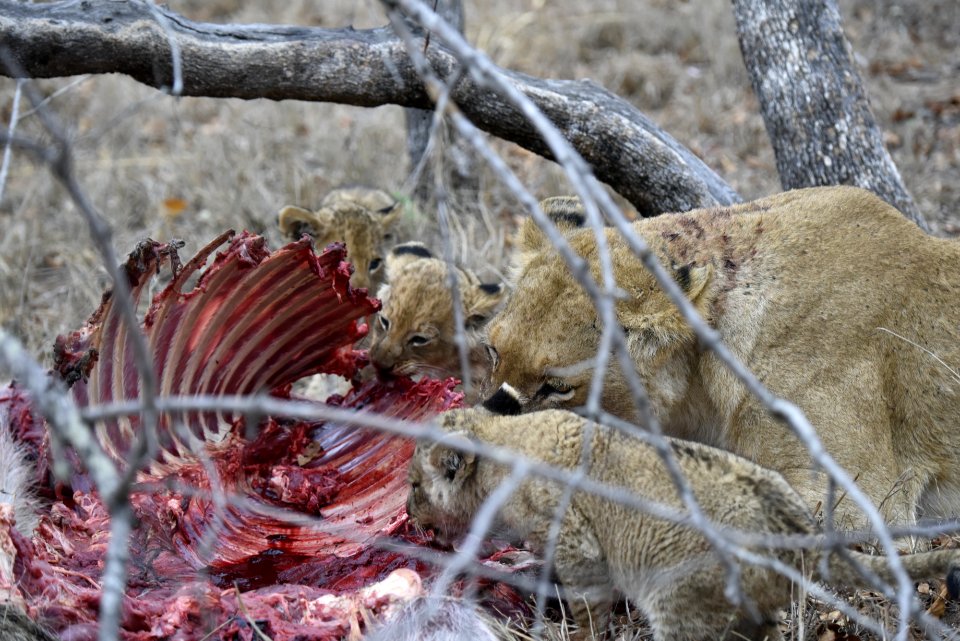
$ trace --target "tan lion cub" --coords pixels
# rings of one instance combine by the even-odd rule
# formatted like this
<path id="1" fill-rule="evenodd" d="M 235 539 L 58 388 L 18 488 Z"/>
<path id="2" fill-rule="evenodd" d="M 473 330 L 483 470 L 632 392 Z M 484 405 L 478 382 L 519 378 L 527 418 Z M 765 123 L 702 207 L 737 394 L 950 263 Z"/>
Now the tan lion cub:
<path id="1" fill-rule="evenodd" d="M 847 186 L 792 191 L 741 205 L 659 216 L 631 224 L 731 351 L 776 394 L 797 404 L 811 421 L 825 447 L 893 523 L 960 516 L 960 254 L 960 243 L 928 236 L 888 204 L 866 190 Z M 668 434 L 723 448 L 781 472 L 812 508 L 825 500 L 826 478 L 813 468 L 806 447 L 741 385 L 712 352 L 702 349 L 691 329 L 616 229 L 606 230 L 616 282 L 625 295 L 616 304 L 617 320 L 625 331 L 629 354 L 649 393 L 652 408 Z M 506 383 L 518 392 L 522 411 L 583 406 L 588 393 L 601 327 L 595 307 L 545 235 L 528 221 L 519 232 L 519 271 L 506 307 L 486 326 L 493 365 L 489 390 Z M 606 371 L 602 402 L 605 409 L 626 419 L 635 418 L 635 402 L 624 374 L 615 364 Z M 600 274 L 597 246 L 591 229 L 566 231 L 570 246 L 585 259 L 595 280 Z M 864 523 L 860 510 L 844 499 L 836 512 L 839 525 L 854 528 Z M 503 395 L 492 394 L 486 405 L 494 411 Z"/>
<path id="2" fill-rule="evenodd" d="M 420 243 L 408 243 L 395 247 L 386 259 L 386 283 L 377 294 L 382 302 L 370 351 L 371 361 L 379 371 L 402 375 L 425 374 L 435 378 L 462 377 L 458 347 L 456 343 L 456 326 L 448 266 L 444 261 L 434 258 L 428 249 Z M 504 287 L 498 283 L 483 283 L 472 271 L 454 267 L 462 304 L 471 380 L 474 390 L 478 390 L 480 381 L 487 372 L 488 361 L 480 340 L 479 332 L 501 301 Z"/>
<path id="3" fill-rule="evenodd" d="M 346 245 L 349 259 L 355 270 L 351 278 L 351 286 L 358 288 L 363 287 L 372 292 L 383 282 L 382 274 L 384 245 L 393 239 L 391 229 L 401 211 L 396 200 L 383 190 L 360 187 L 348 187 L 331 191 L 321 202 L 320 208 L 314 212 L 295 206 L 286 206 L 278 214 L 278 223 L 281 233 L 292 240 L 298 240 L 303 234 L 312 235 L 318 250 L 335 241 L 343 241 Z"/>
<path id="4" fill-rule="evenodd" d="M 791 581 L 767 568 L 743 565 L 739 587 L 760 617 L 754 620 L 748 608 L 734 606 L 723 597 L 727 576 L 709 542 L 694 529 L 659 519 L 579 490 L 564 515 L 553 564 L 578 628 L 577 639 L 590 639 L 590 625 L 603 632 L 616 591 L 630 599 L 649 619 L 656 641 L 781 640 L 778 611 L 790 605 Z M 494 416 L 481 409 L 451 411 L 440 418 L 441 426 L 453 434 L 448 444 L 419 443 L 410 464 L 407 511 L 416 526 L 435 529 L 449 541 L 464 534 L 481 503 L 510 475 L 510 468 L 455 448 L 456 440 L 465 438 L 513 449 L 530 459 L 573 470 L 580 462 L 586 420 L 568 411 L 549 410 L 514 416 Z M 779 474 L 725 451 L 692 442 L 669 439 L 671 450 L 706 517 L 716 525 L 753 534 L 813 534 L 819 531 L 803 500 Z M 628 490 L 634 496 L 682 510 L 682 503 L 659 455 L 649 444 L 602 426 L 595 426 L 588 476 L 593 480 Z M 542 552 L 563 488 L 555 482 L 529 476 L 499 510 L 494 530 L 526 539 L 536 552 Z M 866 583 L 854 568 L 836 555 L 829 556 L 829 577 L 817 576 L 822 551 L 813 548 L 804 550 L 757 550 L 817 579 L 855 586 Z M 948 586 L 954 595 L 960 585 L 960 551 L 944 550 L 899 557 L 912 577 L 941 577 L 949 571 Z M 885 559 L 847 550 L 846 555 L 890 583 L 892 579 Z"/>

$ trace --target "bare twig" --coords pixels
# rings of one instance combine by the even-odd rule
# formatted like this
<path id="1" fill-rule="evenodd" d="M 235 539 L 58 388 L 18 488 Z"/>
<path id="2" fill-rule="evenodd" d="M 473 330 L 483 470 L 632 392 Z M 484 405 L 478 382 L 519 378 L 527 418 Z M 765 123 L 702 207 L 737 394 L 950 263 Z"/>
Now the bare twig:
<path id="1" fill-rule="evenodd" d="M 864 512 L 887 554 L 892 573 L 897 579 L 900 624 L 896 637 L 897 641 L 906 641 L 909 630 L 908 617 L 913 608 L 911 603 L 912 585 L 899 558 L 888 528 L 878 510 L 846 472 L 824 449 L 821 441 L 807 419 L 795 405 L 773 395 L 734 355 L 721 341 L 718 333 L 701 318 L 691 303 L 609 197 L 592 178 L 592 172 L 559 131 L 522 92 L 515 87 L 486 56 L 472 48 L 459 34 L 418 0 L 389 0 L 387 5 L 399 7 L 448 46 L 477 82 L 491 88 L 517 107 L 542 138 L 556 160 L 566 171 L 568 177 L 587 208 L 592 199 L 600 204 L 605 214 L 680 311 L 699 339 L 701 344 L 715 353 L 719 359 L 772 414 L 783 420 L 808 448 L 813 461 L 824 469 Z M 582 267 L 577 261 L 567 261 L 576 276 Z M 541 221 L 534 212 L 534 219 L 543 228 Z M 703 534 L 710 538 L 709 527 Z"/>
<path id="2" fill-rule="evenodd" d="M 13 140 L 19 119 L 19 113 L 21 94 L 21 86 L 24 81 L 18 79 L 16 85 L 12 103 L 11 114 L 7 132 L 7 141 L 4 146 L 2 162 L 0 165 L 0 203 L 2 203 L 6 183 L 12 155 Z"/>
<path id="3" fill-rule="evenodd" d="M 52 174 L 61 182 L 85 219 L 93 241 L 113 281 L 113 295 L 124 323 L 126 335 L 132 349 L 140 383 L 141 429 L 132 445 L 128 468 L 108 474 L 103 470 L 93 478 L 111 516 L 111 537 L 105 561 L 98 640 L 111 641 L 117 638 L 123 595 L 126 583 L 128 544 L 132 515 L 128 502 L 129 487 L 140 467 L 153 456 L 157 448 L 156 433 L 158 414 L 156 407 L 157 380 L 152 357 L 141 329 L 129 282 L 114 251 L 111 228 L 97 211 L 80 185 L 73 170 L 72 149 L 69 138 L 54 116 L 41 106 L 42 99 L 28 82 L 23 84 L 23 90 L 54 143 L 44 155 Z M 102 451 L 89 443 L 77 452 L 86 466 L 102 465 Z M 8 72 L 19 77 L 24 75 L 5 47 L 0 49 L 0 59 Z M 64 434 L 76 449 L 77 444 L 72 440 L 81 436 Z"/>

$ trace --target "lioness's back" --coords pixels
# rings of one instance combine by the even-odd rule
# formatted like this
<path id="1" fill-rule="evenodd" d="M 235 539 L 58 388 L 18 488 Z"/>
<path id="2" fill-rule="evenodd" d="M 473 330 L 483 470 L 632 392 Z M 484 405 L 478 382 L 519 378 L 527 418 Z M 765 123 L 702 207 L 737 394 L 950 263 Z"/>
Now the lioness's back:
<path id="1" fill-rule="evenodd" d="M 890 521 L 912 522 L 919 516 L 960 516 L 960 428 L 960 244 L 928 236 L 893 208 L 863 189 L 836 187 L 793 191 L 749 203 L 640 220 L 633 225 L 700 315 L 718 332 L 723 342 L 773 393 L 797 404 L 809 418 L 830 455 L 852 475 Z M 747 390 L 713 352 L 701 350 L 693 330 L 617 230 L 606 231 L 617 285 L 626 295 L 616 301 L 617 321 L 626 333 L 627 348 L 650 397 L 651 408 L 668 434 L 721 447 L 781 472 L 812 506 L 824 502 L 826 475 L 812 465 L 808 449 Z M 531 224 L 524 227 L 520 272 L 513 295 L 487 328 L 491 353 L 495 355 L 491 391 L 506 383 L 517 393 L 519 411 L 584 405 L 594 372 L 581 366 L 596 356 L 601 318 L 560 256 Z M 636 421 L 635 397 L 619 367 L 606 371 L 601 403 L 608 412 Z M 585 258 L 596 281 L 602 273 L 593 231 L 584 229 L 565 234 L 575 251 Z M 837 522 L 854 528 L 863 522 L 848 499 L 840 505 Z"/>

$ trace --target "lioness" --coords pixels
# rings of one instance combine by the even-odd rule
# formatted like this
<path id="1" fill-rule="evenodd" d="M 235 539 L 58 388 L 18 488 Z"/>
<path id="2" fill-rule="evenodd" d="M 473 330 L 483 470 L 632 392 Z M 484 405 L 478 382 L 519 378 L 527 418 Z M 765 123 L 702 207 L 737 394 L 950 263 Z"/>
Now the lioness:
<path id="1" fill-rule="evenodd" d="M 892 207 L 867 191 L 848 186 L 792 191 L 738 206 L 714 208 L 642 220 L 632 223 L 723 341 L 773 392 L 801 406 L 829 452 L 849 472 L 890 521 L 912 522 L 919 517 L 960 516 L 960 281 L 960 243 L 927 236 Z M 625 331 L 631 357 L 649 393 L 652 407 L 668 434 L 724 448 L 782 473 L 812 507 L 824 501 L 825 475 L 813 471 L 807 449 L 742 386 L 712 352 L 701 350 L 691 329 L 615 229 L 606 231 L 618 286 L 627 295 L 616 303 L 617 319 Z M 488 324 L 489 352 L 494 362 L 489 391 L 506 382 L 519 392 L 519 404 L 501 390 L 486 401 L 488 407 L 521 410 L 582 406 L 588 393 L 601 326 L 593 304 L 544 235 L 528 220 L 519 233 L 520 274 L 505 308 Z M 605 376 L 602 405 L 623 418 L 635 418 L 635 405 L 621 370 L 613 364 Z M 593 232 L 581 229 L 566 232 L 570 243 L 599 281 L 599 264 Z M 862 516 L 850 500 L 842 500 L 837 515 L 844 527 L 863 524 Z"/>
<path id="2" fill-rule="evenodd" d="M 552 565 L 579 629 L 572 639 L 591 639 L 591 624 L 602 634 L 617 589 L 647 615 L 656 641 L 714 641 L 720 639 L 781 640 L 778 611 L 791 603 L 791 581 L 770 569 L 751 565 L 742 566 L 738 589 L 746 598 L 741 607 L 732 604 L 723 596 L 728 576 L 715 550 L 696 529 L 649 515 L 584 491 L 576 491 L 563 517 Z M 448 443 L 418 443 L 410 465 L 407 511 L 416 526 L 435 529 L 450 541 L 465 533 L 483 501 L 509 477 L 511 468 L 456 448 L 457 440 L 466 438 L 510 448 L 531 459 L 569 470 L 579 466 L 587 421 L 569 411 L 549 410 L 514 416 L 496 416 L 479 409 L 451 411 L 441 417 L 441 427 L 454 433 Z M 780 475 L 730 453 L 696 443 L 671 439 L 670 448 L 704 515 L 717 526 L 759 535 L 816 534 L 818 528 L 803 500 Z M 627 491 L 633 496 L 682 510 L 678 492 L 653 446 L 602 426 L 594 426 L 588 478 Z M 499 508 L 492 528 L 495 533 L 524 537 L 538 553 L 543 551 L 564 488 L 558 483 L 530 475 Z M 828 556 L 829 577 L 819 577 L 821 549 L 756 550 L 817 579 L 852 585 L 866 583 L 856 569 L 837 555 Z M 960 578 L 959 551 L 945 550 L 899 557 L 912 577 L 942 576 L 949 570 L 948 587 L 955 594 Z M 850 559 L 892 582 L 886 559 L 845 550 Z"/>

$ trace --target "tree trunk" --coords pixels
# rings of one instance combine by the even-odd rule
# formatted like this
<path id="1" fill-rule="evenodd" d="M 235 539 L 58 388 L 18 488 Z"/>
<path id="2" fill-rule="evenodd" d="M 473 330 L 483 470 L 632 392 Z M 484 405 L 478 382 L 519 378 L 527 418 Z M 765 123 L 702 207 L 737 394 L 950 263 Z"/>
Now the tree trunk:
<path id="1" fill-rule="evenodd" d="M 173 86 L 170 37 L 175 37 L 182 60 L 182 96 L 288 99 L 334 102 L 370 107 L 388 104 L 427 109 L 432 105 L 401 40 L 389 29 L 356 30 L 260 25 L 214 25 L 191 21 L 165 8 L 137 0 L 64 1 L 39 4 L 0 0 L 0 41 L 26 76 L 41 78 L 120 72 L 157 89 Z M 590 165 L 598 177 L 631 202 L 642 216 L 740 201 L 735 191 L 692 153 L 628 103 L 588 81 L 545 80 L 510 71 L 503 71 L 557 126 Z M 452 97 L 467 117 L 484 130 L 550 159 L 547 147 L 518 110 L 472 80 L 468 74 L 457 74 L 461 63 L 446 49 L 431 41 L 426 57 L 441 79 L 459 78 L 452 88 Z M 169 30 L 159 25 L 151 11 L 162 12 Z M 13 75 L 6 65 L 0 65 L 0 74 Z"/>
<path id="2" fill-rule="evenodd" d="M 810 1 L 790 0 L 733 0 L 734 11 L 742 54 L 761 108 L 769 137 L 773 145 L 782 186 L 786 189 L 823 185 L 849 184 L 874 191 L 926 230 L 927 225 L 901 180 L 899 173 L 883 143 L 882 134 L 870 110 L 868 97 L 852 59 L 835 0 Z"/>
<path id="3" fill-rule="evenodd" d="M 437 152 L 441 154 L 441 164 L 447 188 L 455 202 L 475 202 L 479 189 L 479 183 L 475 155 L 468 145 L 458 137 L 452 128 L 447 127 L 440 139 L 441 146 Z M 421 171 L 413 188 L 413 197 L 422 205 L 426 205 L 434 192 L 434 165 L 424 159 L 430 136 L 434 111 L 410 108 L 405 110 L 407 129 L 407 149 L 412 169 L 420 167 Z M 435 0 L 433 10 L 462 34 L 464 30 L 465 20 L 464 9 L 461 0 Z"/>

